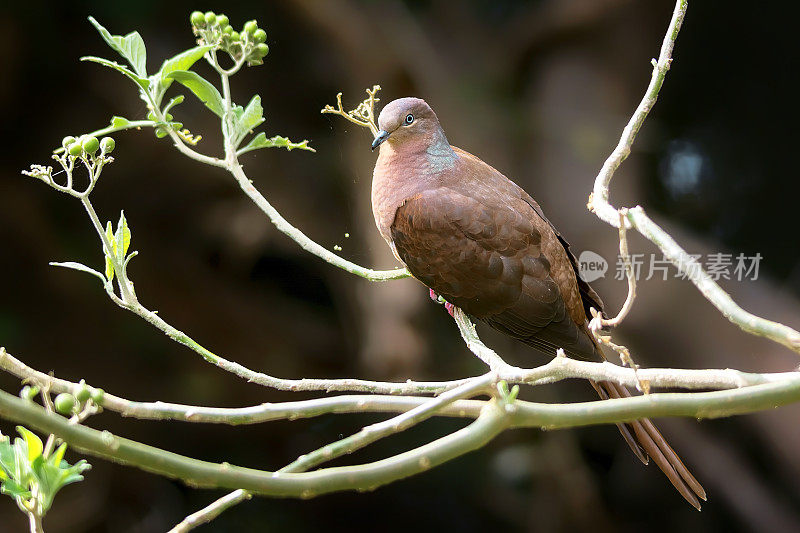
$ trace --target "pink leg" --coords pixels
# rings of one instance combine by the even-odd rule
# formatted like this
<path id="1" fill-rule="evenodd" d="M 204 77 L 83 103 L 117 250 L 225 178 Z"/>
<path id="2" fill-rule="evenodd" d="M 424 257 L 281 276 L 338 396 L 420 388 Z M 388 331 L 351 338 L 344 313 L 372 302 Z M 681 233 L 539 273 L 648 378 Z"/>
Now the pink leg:
<path id="1" fill-rule="evenodd" d="M 453 317 L 454 315 L 454 305 L 448 302 L 444 302 L 445 307 L 450 316 Z M 433 289 L 429 289 L 429 295 L 432 300 L 438 303 L 440 303 L 439 297 Z"/>

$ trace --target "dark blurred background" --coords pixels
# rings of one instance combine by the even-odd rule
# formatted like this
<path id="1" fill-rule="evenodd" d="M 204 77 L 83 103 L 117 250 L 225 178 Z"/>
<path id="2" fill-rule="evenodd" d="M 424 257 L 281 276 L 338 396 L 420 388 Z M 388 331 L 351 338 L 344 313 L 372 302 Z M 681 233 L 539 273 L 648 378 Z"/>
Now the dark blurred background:
<path id="1" fill-rule="evenodd" d="M 393 267 L 396 263 L 374 228 L 368 198 L 374 155 L 367 131 L 318 111 L 342 90 L 347 104 L 356 105 L 367 87 L 380 82 L 382 103 L 408 94 L 423 97 L 435 108 L 451 142 L 480 156 L 532 192 L 577 251 L 592 250 L 611 260 L 610 273 L 595 285 L 613 311 L 625 300 L 625 282 L 613 280 L 617 233 L 584 209 L 594 177 L 643 93 L 671 13 L 671 1 L 579 0 L 424 2 L 333 0 L 212 4 L 184 2 L 45 2 L 30 0 L 0 10 L 0 99 L 3 154 L 0 170 L 0 345 L 38 369 L 105 388 L 127 398 L 222 406 L 241 406 L 303 397 L 260 388 L 224 373 L 111 303 L 93 277 L 47 266 L 48 260 L 79 261 L 102 268 L 101 247 L 79 203 L 18 172 L 32 163 L 45 163 L 62 137 L 102 127 L 112 115 L 143 119 L 147 112 L 129 82 L 109 69 L 77 61 L 87 53 L 116 59 L 85 18 L 92 14 L 116 35 L 139 29 L 147 45 L 149 70 L 194 43 L 187 19 L 192 9 L 223 11 L 237 28 L 253 17 L 267 30 L 271 51 L 264 66 L 245 70 L 233 80 L 233 99 L 243 104 L 256 92 L 264 100 L 267 133 L 310 140 L 317 152 L 266 150 L 244 156 L 245 169 L 258 187 L 288 219 L 324 246 L 342 245 L 344 256 L 367 266 Z M 146 131 L 117 134 L 116 162 L 106 170 L 92 198 L 102 218 L 116 220 L 124 207 L 139 255 L 128 269 L 143 303 L 211 349 L 245 365 L 282 377 L 357 377 L 381 379 L 450 379 L 481 372 L 444 310 L 413 280 L 373 285 L 312 257 L 275 230 L 223 172 L 194 163 Z M 205 531 L 427 530 L 596 531 L 800 531 L 800 405 L 722 421 L 662 420 L 664 431 L 711 496 L 700 514 L 685 503 L 655 467 L 643 468 L 611 426 L 551 432 L 509 431 L 485 448 L 420 476 L 365 494 L 335 494 L 308 501 L 256 499 L 227 511 Z M 692 2 L 663 92 L 630 157 L 614 179 L 612 201 L 617 205 L 641 204 L 692 253 L 762 254 L 759 280 L 723 281 L 723 286 L 748 310 L 796 327 L 800 324 L 800 258 L 793 223 L 800 186 L 796 178 L 795 77 L 798 66 L 795 21 L 776 3 Z M 686 281 L 642 281 L 633 313 L 615 335 L 644 366 L 732 367 L 755 372 L 794 369 L 797 355 L 768 341 L 746 335 L 728 322 Z M 193 489 L 148 473 L 90 458 L 93 468 L 82 483 L 63 490 L 44 522 L 47 532 L 161 532 L 224 492 Z M 194 457 L 271 469 L 383 417 L 347 415 L 235 428 L 132 420 L 108 412 L 89 420 L 90 425 Z M 345 459 L 371 461 L 434 439 L 465 424 L 437 419 Z M 174 115 L 204 139 L 198 149 L 218 155 L 218 123 L 190 95 Z M 525 398 L 554 402 L 594 399 L 589 385 L 572 381 L 524 392 Z M 483 338 L 513 362 L 530 365 L 544 362 L 536 353 L 485 330 Z M 27 522 L 9 498 L 0 499 L 0 531 L 24 531 Z M 631 237 L 633 252 L 649 254 L 657 250 L 641 237 Z M 16 393 L 19 381 L 2 374 L 1 388 Z"/>

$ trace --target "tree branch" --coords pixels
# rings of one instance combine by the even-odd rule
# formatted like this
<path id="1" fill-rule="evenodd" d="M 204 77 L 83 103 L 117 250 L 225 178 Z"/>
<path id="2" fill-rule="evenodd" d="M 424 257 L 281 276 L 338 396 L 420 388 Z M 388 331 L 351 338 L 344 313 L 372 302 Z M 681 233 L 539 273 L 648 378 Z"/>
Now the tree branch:
<path id="1" fill-rule="evenodd" d="M 662 229 L 649 218 L 641 207 L 637 207 L 627 210 L 626 220 L 644 236 L 659 247 L 665 255 L 727 319 L 749 333 L 767 338 L 783 345 L 800 354 L 800 332 L 782 324 L 761 318 L 742 309 L 700 266 L 695 259 L 688 254 Z M 688 0 L 677 0 L 669 26 L 663 42 L 658 60 L 653 60 L 653 71 L 650 83 L 643 98 L 625 128 L 615 149 L 605 162 L 595 180 L 593 191 L 589 199 L 588 208 L 608 224 L 616 227 L 620 225 L 620 210 L 613 207 L 609 201 L 611 180 L 616 170 L 630 153 L 635 138 L 656 101 L 672 61 L 672 51 L 686 13 Z"/>

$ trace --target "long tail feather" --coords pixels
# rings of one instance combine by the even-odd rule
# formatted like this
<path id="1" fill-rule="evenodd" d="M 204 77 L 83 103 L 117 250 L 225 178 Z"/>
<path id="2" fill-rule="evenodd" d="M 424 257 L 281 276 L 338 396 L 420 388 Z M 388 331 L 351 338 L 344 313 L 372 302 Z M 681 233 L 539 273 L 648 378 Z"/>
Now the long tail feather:
<path id="1" fill-rule="evenodd" d="M 653 460 L 683 497 L 699 511 L 701 507 L 699 499 L 706 500 L 706 492 L 697 480 L 689 471 L 652 422 L 648 419 L 643 419 L 624 425 L 617 425 L 630 446 L 630 430 L 634 433 L 637 446 Z M 601 398 L 617 398 L 630 397 L 631 393 L 627 388 L 611 382 L 600 382 L 593 385 Z M 637 452 L 637 457 L 641 456 Z"/>

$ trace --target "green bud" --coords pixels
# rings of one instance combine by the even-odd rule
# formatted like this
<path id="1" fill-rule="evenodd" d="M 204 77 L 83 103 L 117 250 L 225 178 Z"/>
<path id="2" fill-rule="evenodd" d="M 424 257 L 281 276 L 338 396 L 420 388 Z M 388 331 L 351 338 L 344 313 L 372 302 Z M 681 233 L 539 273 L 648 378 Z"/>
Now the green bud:
<path id="1" fill-rule="evenodd" d="M 245 23 L 243 31 L 251 35 L 255 33 L 258 28 L 258 26 L 256 20 L 252 20 Z"/>
<path id="2" fill-rule="evenodd" d="M 86 385 L 84 380 L 81 380 L 75 393 L 75 399 L 82 404 L 89 400 L 91 397 L 91 393 L 90 388 Z"/>
<path id="3" fill-rule="evenodd" d="M 221 14 L 216 17 L 216 23 L 222 28 L 229 24 L 229 20 L 227 16 L 223 14 Z"/>
<path id="4" fill-rule="evenodd" d="M 166 113 L 165 116 L 166 121 L 172 121 L 173 119 L 173 115 L 169 114 L 171 113 Z"/>
<path id="5" fill-rule="evenodd" d="M 204 18 L 205 22 L 209 25 L 213 25 L 216 21 L 216 15 L 211 11 L 209 11 L 205 13 Z"/>
<path id="6" fill-rule="evenodd" d="M 261 44 L 256 45 L 254 49 L 254 56 L 255 54 L 258 58 L 262 58 L 264 57 L 268 54 L 269 50 L 269 49 L 268 45 L 264 43 L 259 43 Z"/>
<path id="7" fill-rule="evenodd" d="M 82 155 L 83 153 L 83 148 L 81 144 L 81 143 L 77 141 L 67 147 L 67 150 L 70 155 L 75 156 L 77 157 Z"/>
<path id="8" fill-rule="evenodd" d="M 253 34 L 253 40 L 257 43 L 262 43 L 266 41 L 267 35 L 265 31 L 263 29 L 259 28 Z"/>
<path id="9" fill-rule="evenodd" d="M 222 27 L 222 33 L 229 36 L 233 33 L 233 29 L 232 26 L 228 25 L 226 25 Z"/>
<path id="10" fill-rule="evenodd" d="M 112 153 L 115 147 L 115 142 L 113 138 L 109 137 L 104 137 L 100 143 L 100 147 L 103 154 Z"/>
<path id="11" fill-rule="evenodd" d="M 24 400 L 32 401 L 33 399 L 40 391 L 39 387 L 26 385 L 20 390 L 19 397 Z"/>
<path id="12" fill-rule="evenodd" d="M 85 152 L 89 154 L 94 154 L 99 148 L 99 142 L 97 138 L 93 136 L 87 136 L 82 142 L 82 147 Z"/>
<path id="13" fill-rule="evenodd" d="M 67 136 L 63 138 L 62 143 L 62 147 L 66 149 L 69 145 L 73 144 L 76 140 L 75 137 L 71 136 Z"/>
<path id="14" fill-rule="evenodd" d="M 191 14 L 190 19 L 193 26 L 200 28 L 204 27 L 206 22 L 203 13 L 199 12 L 200 11 L 196 11 Z"/>
<path id="15" fill-rule="evenodd" d="M 91 390 L 91 398 L 93 402 L 97 405 L 102 405 L 104 398 L 104 390 L 99 388 L 95 388 Z"/>
<path id="16" fill-rule="evenodd" d="M 234 31 L 230 34 L 232 42 L 233 41 L 239 41 L 241 38 L 240 34 L 238 32 Z"/>
<path id="17" fill-rule="evenodd" d="M 76 399 L 72 394 L 68 393 L 61 393 L 55 398 L 54 403 L 55 410 L 59 413 L 66 415 L 70 415 L 74 413 L 78 406 Z"/>

